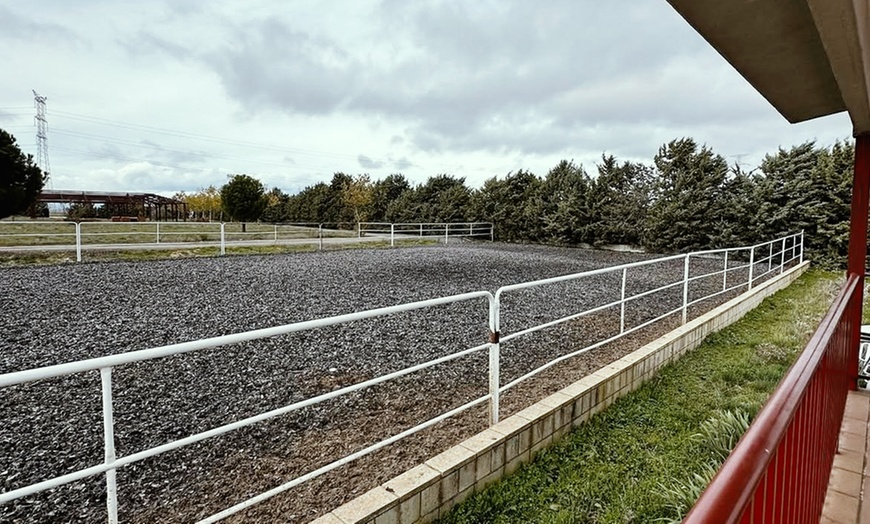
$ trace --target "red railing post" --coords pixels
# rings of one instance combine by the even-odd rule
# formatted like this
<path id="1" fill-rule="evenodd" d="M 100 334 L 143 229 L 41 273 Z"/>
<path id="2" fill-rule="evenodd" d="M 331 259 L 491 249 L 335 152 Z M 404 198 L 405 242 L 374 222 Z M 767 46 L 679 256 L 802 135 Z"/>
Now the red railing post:
<path id="1" fill-rule="evenodd" d="M 856 137 L 851 210 L 848 264 L 848 274 L 859 276 L 859 290 L 863 290 L 867 249 L 867 239 L 868 205 L 870 205 L 870 134 L 863 134 Z M 848 361 L 848 369 L 850 385 L 850 389 L 857 389 L 858 365 L 858 356 L 860 340 L 860 327 L 862 319 L 862 300 L 852 301 L 849 312 L 851 328 Z"/>

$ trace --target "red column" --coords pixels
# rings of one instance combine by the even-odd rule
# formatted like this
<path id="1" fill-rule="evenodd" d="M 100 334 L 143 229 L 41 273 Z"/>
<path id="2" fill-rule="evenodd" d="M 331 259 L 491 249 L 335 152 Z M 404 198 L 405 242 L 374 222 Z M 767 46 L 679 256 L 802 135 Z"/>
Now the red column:
<path id="1" fill-rule="evenodd" d="M 870 196 L 870 134 L 863 134 L 856 137 L 855 158 L 851 212 L 851 220 L 848 261 L 848 275 L 856 274 L 862 279 L 857 293 L 862 294 L 865 269 L 865 260 L 867 252 L 867 240 L 868 208 Z M 858 351 L 860 340 L 860 329 L 862 314 L 862 300 L 855 300 L 850 312 L 852 328 L 849 360 L 850 364 L 849 375 L 852 390 L 857 387 L 858 364 Z"/>

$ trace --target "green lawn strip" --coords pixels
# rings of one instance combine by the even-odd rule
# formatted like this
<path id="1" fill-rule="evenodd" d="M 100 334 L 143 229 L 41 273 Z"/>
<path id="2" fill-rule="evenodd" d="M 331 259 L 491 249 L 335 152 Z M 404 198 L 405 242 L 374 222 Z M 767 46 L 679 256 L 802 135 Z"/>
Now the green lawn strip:
<path id="1" fill-rule="evenodd" d="M 702 346 L 662 370 L 658 376 L 581 426 L 513 475 L 472 496 L 438 522 L 447 523 L 511 523 L 515 522 L 576 523 L 677 522 L 727 454 L 751 418 L 769 396 L 826 311 L 841 282 L 838 275 L 814 270 L 809 272 L 731 326 L 708 337 Z M 743 416 L 744 426 L 734 431 L 732 421 Z"/>

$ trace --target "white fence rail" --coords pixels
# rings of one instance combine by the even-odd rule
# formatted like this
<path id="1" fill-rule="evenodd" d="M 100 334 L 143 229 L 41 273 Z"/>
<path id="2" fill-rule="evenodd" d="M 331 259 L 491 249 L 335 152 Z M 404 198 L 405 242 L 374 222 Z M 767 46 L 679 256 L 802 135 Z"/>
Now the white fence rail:
<path id="1" fill-rule="evenodd" d="M 493 226 L 489 223 L 409 223 L 405 224 L 373 223 L 344 224 L 332 223 L 246 223 L 244 231 L 241 223 L 199 222 L 115 222 L 101 221 L 79 222 L 39 221 L 0 221 L 0 249 L 14 251 L 18 248 L 25 250 L 75 251 L 77 261 L 82 262 L 82 249 L 161 249 L 209 247 L 218 247 L 221 255 L 225 255 L 227 246 L 290 243 L 315 243 L 322 251 L 325 239 L 360 239 L 364 236 L 389 236 L 392 247 L 397 240 L 411 236 L 441 237 L 446 242 L 449 237 L 493 237 Z"/>
<path id="2" fill-rule="evenodd" d="M 445 245 L 451 237 L 484 237 L 494 241 L 494 227 L 492 223 L 486 222 L 444 223 L 388 223 L 362 222 L 357 225 L 360 238 L 364 235 L 389 235 L 391 246 L 395 245 L 396 238 L 422 237 L 430 237 L 443 238 Z"/>
<path id="3" fill-rule="evenodd" d="M 0 375 L 0 389 L 54 377 L 98 371 L 101 378 L 102 410 L 104 441 L 104 462 L 86 468 L 0 493 L 0 504 L 5 504 L 33 494 L 92 476 L 105 474 L 108 523 L 118 523 L 117 469 L 136 462 L 369 387 L 480 352 L 488 352 L 488 390 L 486 394 L 440 414 L 424 422 L 286 482 L 204 519 L 199 522 L 215 522 L 388 445 L 477 405 L 488 403 L 490 424 L 495 424 L 499 418 L 499 400 L 501 394 L 558 363 L 601 346 L 672 315 L 680 314 L 685 324 L 689 307 L 727 292 L 752 288 L 756 282 L 802 260 L 804 255 L 803 232 L 753 246 L 697 252 L 654 259 L 503 287 L 494 292 L 479 291 L 268 328 L 10 373 Z M 116 456 L 112 388 L 114 367 L 243 342 L 461 302 L 481 300 L 487 302 L 489 340 L 438 358 L 252 416 L 183 438 L 121 457 Z M 605 310 L 618 310 L 620 315 L 619 334 L 561 356 L 505 384 L 501 384 L 500 355 L 506 344 L 523 336 Z M 602 305 L 504 334 L 500 333 L 504 296 L 537 287 L 545 291 L 550 286 L 612 272 L 620 277 L 619 299 Z M 626 282 L 630 273 L 645 270 L 650 265 L 671 263 L 684 260 L 682 277 L 657 288 L 626 295 Z M 681 299 L 663 314 L 633 326 L 626 326 L 626 305 L 646 297 L 673 289 L 680 290 Z M 722 283 L 718 291 L 690 300 L 689 285 L 698 280 L 720 278 Z M 722 269 L 698 275 L 690 275 L 691 260 L 722 259 Z M 735 278 L 747 273 L 749 278 Z"/>

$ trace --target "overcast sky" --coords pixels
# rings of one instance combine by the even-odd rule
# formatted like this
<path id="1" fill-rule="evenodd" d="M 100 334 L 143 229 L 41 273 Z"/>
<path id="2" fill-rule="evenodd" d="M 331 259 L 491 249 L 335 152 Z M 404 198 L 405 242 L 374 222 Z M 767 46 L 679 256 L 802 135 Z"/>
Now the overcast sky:
<path id="1" fill-rule="evenodd" d="M 172 192 L 224 184 L 229 173 L 246 173 L 292 194 L 337 172 L 368 173 L 375 179 L 402 172 L 415 183 L 442 172 L 465 178 L 474 187 L 489 177 L 526 168 L 542 176 L 562 159 L 572 159 L 593 174 L 603 151 L 620 159 L 650 162 L 661 144 L 688 135 L 746 168 L 756 166 L 765 153 L 813 139 L 825 145 L 850 137 L 851 125 L 845 113 L 791 126 L 679 17 L 665 0 L 432 1 L 414 0 L 222 0 L 208 1 L 36 0 L 29 2 L 0 0 L 0 127 L 14 134 L 24 152 L 36 154 L 32 88 L 47 97 L 48 139 L 53 189 Z"/>

